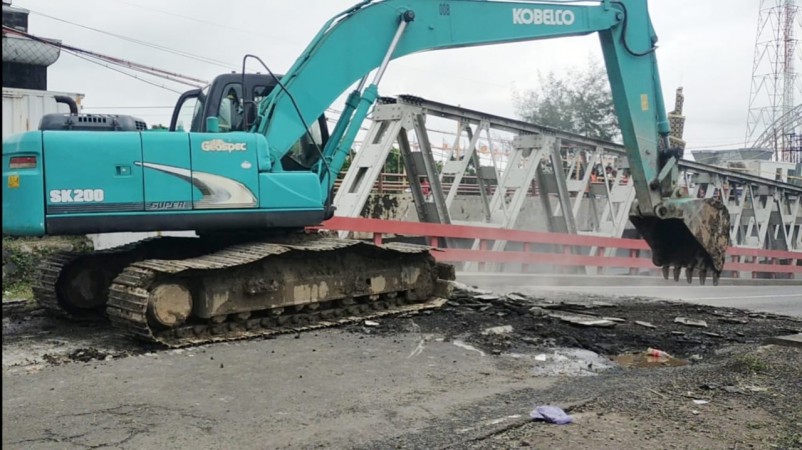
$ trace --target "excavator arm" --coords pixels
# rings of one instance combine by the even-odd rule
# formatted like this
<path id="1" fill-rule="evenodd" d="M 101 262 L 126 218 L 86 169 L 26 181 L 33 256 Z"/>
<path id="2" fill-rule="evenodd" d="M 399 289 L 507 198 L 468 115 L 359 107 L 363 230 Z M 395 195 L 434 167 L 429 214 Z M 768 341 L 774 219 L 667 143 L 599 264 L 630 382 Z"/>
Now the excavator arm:
<path id="1" fill-rule="evenodd" d="M 689 282 L 695 270 L 703 283 L 708 272 L 717 280 L 722 268 L 729 235 L 729 215 L 720 202 L 682 198 L 679 190 L 677 161 L 683 155 L 667 145 L 670 126 L 666 116 L 655 53 L 657 38 L 649 17 L 646 0 L 602 0 L 596 5 L 579 5 L 562 2 L 517 2 L 474 0 L 392 0 L 374 1 L 366 0 L 329 20 L 282 79 L 281 88 L 276 88 L 260 105 L 252 131 L 266 135 L 269 148 L 269 171 L 282 171 L 281 159 L 315 119 L 345 90 L 356 83 L 316 167 L 325 190 L 330 191 L 361 125 L 378 95 L 378 85 L 390 60 L 417 52 L 583 35 L 598 32 L 636 194 L 630 219 L 652 249 L 654 263 L 662 267 L 666 276 L 673 265 L 675 280 L 684 266 Z"/>

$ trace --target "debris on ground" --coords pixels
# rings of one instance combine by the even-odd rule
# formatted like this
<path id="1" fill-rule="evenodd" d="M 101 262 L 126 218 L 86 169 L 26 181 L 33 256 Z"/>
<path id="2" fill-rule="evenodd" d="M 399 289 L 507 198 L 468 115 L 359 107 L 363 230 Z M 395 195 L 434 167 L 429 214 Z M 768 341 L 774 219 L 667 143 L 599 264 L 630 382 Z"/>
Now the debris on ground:
<path id="1" fill-rule="evenodd" d="M 616 325 L 616 321 L 609 320 L 602 318 L 581 314 L 554 313 L 547 315 L 550 317 L 556 318 L 568 323 L 575 325 L 587 327 L 611 327 Z"/>
<path id="2" fill-rule="evenodd" d="M 454 340 L 453 343 L 456 346 L 463 349 L 479 353 L 481 356 L 485 356 L 484 352 L 469 344 L 467 344 L 459 340 Z"/>
<path id="3" fill-rule="evenodd" d="M 382 336 L 408 332 L 436 334 L 448 341 L 459 341 L 467 350 L 489 355 L 550 355 L 557 349 L 577 349 L 590 351 L 603 358 L 616 358 L 638 353 L 649 347 L 658 348 L 670 354 L 680 361 L 698 363 L 726 345 L 761 343 L 772 337 L 787 334 L 784 330 L 802 328 L 801 320 L 767 313 L 750 313 L 739 310 L 650 300 L 637 297 L 618 299 L 582 294 L 553 295 L 548 299 L 516 292 L 502 295 L 456 283 L 457 287 L 446 304 L 438 310 L 389 318 L 380 322 L 372 320 L 342 327 L 349 332 Z M 46 315 L 33 302 L 3 302 L 3 367 L 45 363 L 57 364 L 89 358 L 81 349 L 93 348 L 114 358 L 144 352 L 148 348 L 117 335 L 108 324 L 76 324 Z M 648 323 L 658 328 L 644 327 L 637 322 Z M 687 326 L 704 322 L 705 328 Z M 631 362 L 637 367 L 640 360 Z M 488 330 L 504 331 L 484 333 Z M 680 364 L 672 360 L 669 364 Z"/>
<path id="4" fill-rule="evenodd" d="M 79 362 L 102 361 L 107 360 L 112 358 L 113 356 L 96 348 L 90 347 L 88 348 L 78 348 L 66 354 L 47 354 L 43 355 L 44 361 L 54 365 L 58 365 L 70 362 Z"/>
<path id="5" fill-rule="evenodd" d="M 512 325 L 505 325 L 501 326 L 491 327 L 482 331 L 483 335 L 495 334 L 496 335 L 502 335 L 512 333 L 513 329 Z"/>
<path id="6" fill-rule="evenodd" d="M 670 355 L 659 356 L 645 352 L 647 353 L 627 354 L 623 354 L 612 357 L 612 360 L 623 367 L 638 368 L 673 367 L 676 367 L 688 365 L 688 361 L 671 357 Z"/>
<path id="7" fill-rule="evenodd" d="M 613 362 L 606 357 L 591 351 L 587 350 L 571 348 L 558 348 L 548 354 L 536 355 L 534 365 L 531 373 L 536 376 L 593 376 L 600 372 L 614 367 Z"/>
<path id="8" fill-rule="evenodd" d="M 650 347 L 646 350 L 646 354 L 649 356 L 655 357 L 659 359 L 668 359 L 672 358 L 672 356 L 666 352 L 662 351 L 663 350 L 655 349 Z"/>
<path id="9" fill-rule="evenodd" d="M 625 322 L 626 322 L 626 319 L 617 317 L 602 316 L 601 319 L 611 321 L 620 323 Z"/>
<path id="10" fill-rule="evenodd" d="M 556 406 L 544 405 L 536 408 L 530 412 L 530 417 L 535 420 L 539 420 L 554 424 L 564 425 L 573 423 L 573 418 L 567 414 L 560 408 Z"/>
<path id="11" fill-rule="evenodd" d="M 677 317 L 673 322 L 689 326 L 698 327 L 708 327 L 707 323 L 703 320 L 699 320 L 691 319 L 683 317 Z"/>

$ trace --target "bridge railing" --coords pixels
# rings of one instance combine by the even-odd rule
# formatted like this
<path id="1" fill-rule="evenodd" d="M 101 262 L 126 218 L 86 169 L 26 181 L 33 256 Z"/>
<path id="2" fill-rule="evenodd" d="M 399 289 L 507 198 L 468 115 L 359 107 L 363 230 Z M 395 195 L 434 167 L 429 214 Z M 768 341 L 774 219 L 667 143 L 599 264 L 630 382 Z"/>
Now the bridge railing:
<path id="1" fill-rule="evenodd" d="M 658 272 L 651 260 L 651 253 L 648 246 L 643 240 L 520 230 L 458 225 L 451 225 L 358 218 L 334 217 L 316 229 L 354 232 L 357 236 L 370 237 L 377 245 L 389 240 L 408 240 L 414 238 L 437 249 L 433 254 L 437 260 L 453 263 L 474 264 L 479 271 L 530 272 L 547 271 L 580 272 L 595 271 L 596 274 Z M 731 247 L 727 251 L 727 259 L 722 276 L 727 277 L 778 278 L 802 279 L 802 252 Z M 506 249 L 502 251 L 490 249 L 495 241 L 507 241 Z"/>

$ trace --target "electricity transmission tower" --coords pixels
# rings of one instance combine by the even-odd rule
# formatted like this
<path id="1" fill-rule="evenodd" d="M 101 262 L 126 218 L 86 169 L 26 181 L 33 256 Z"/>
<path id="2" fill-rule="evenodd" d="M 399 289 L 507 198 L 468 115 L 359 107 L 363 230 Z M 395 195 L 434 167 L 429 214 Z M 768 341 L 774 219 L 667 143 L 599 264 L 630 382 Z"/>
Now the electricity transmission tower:
<path id="1" fill-rule="evenodd" d="M 773 149 L 777 161 L 802 162 L 802 155 L 798 147 L 799 137 L 802 133 L 802 74 L 798 71 L 802 70 L 802 14 L 796 0 L 760 0 L 748 113 L 745 147 Z"/>

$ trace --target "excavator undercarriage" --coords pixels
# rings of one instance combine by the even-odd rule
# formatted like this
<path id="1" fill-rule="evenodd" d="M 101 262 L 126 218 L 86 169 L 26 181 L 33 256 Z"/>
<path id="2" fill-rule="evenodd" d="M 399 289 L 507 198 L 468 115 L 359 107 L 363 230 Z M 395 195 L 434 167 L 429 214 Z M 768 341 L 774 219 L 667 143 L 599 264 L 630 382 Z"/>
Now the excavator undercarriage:
<path id="1" fill-rule="evenodd" d="M 77 319 L 99 319 L 106 315 L 115 327 L 133 338 L 174 347 L 245 338 L 326 326 L 378 316 L 413 311 L 442 305 L 454 276 L 454 267 L 436 262 L 428 247 L 397 243 L 378 246 L 360 241 L 297 233 L 232 244 L 211 238 L 158 238 L 119 248 L 88 254 L 63 253 L 55 255 L 42 264 L 34 293 L 37 300 L 44 308 Z"/>

